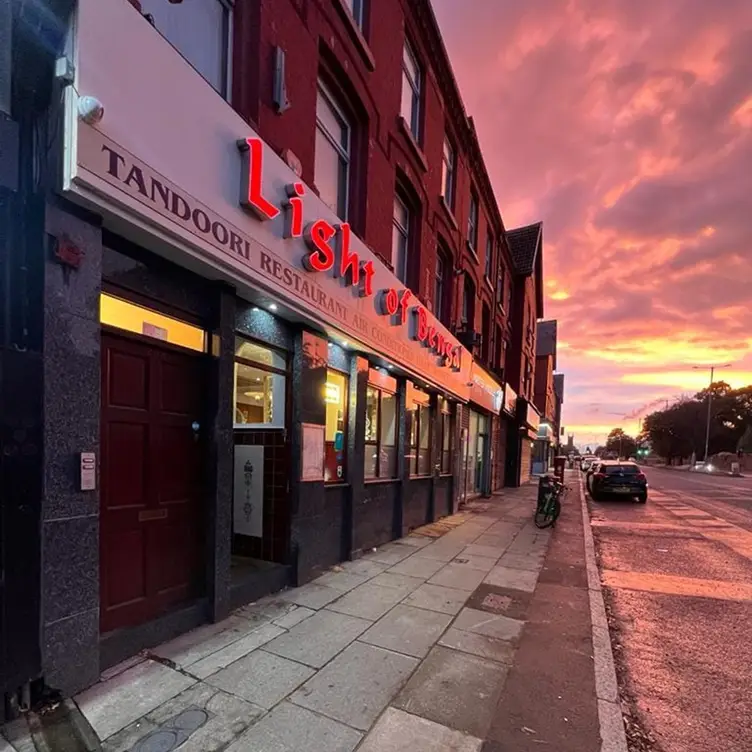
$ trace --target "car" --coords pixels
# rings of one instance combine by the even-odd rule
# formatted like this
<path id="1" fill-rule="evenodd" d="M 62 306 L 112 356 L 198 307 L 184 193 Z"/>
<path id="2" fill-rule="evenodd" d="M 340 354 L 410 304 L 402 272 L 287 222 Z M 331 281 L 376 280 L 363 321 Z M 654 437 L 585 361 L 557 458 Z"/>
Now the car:
<path id="1" fill-rule="evenodd" d="M 588 492 L 591 492 L 591 484 L 593 475 L 597 472 L 602 460 L 596 459 L 590 466 L 586 472 L 586 477 L 585 482 Z"/>
<path id="2" fill-rule="evenodd" d="M 597 462 L 597 457 L 591 456 L 586 456 L 581 459 L 580 468 L 585 473 L 596 460 Z"/>
<path id="3" fill-rule="evenodd" d="M 619 496 L 623 498 L 636 498 L 641 503 L 645 503 L 648 498 L 648 483 L 647 478 L 636 463 L 627 461 L 603 461 L 598 464 L 596 471 L 591 476 L 589 486 L 591 497 L 597 501 L 607 496 Z"/>

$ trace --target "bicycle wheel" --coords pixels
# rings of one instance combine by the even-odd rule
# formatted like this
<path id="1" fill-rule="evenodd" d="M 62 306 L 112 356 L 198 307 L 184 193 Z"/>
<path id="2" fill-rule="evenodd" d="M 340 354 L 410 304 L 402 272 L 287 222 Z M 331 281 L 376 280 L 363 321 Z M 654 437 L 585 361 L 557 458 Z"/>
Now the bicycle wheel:
<path id="1" fill-rule="evenodd" d="M 534 520 L 535 525 L 540 529 L 546 528 L 554 524 L 560 510 L 560 505 L 558 500 L 549 496 L 544 503 L 537 508 Z"/>

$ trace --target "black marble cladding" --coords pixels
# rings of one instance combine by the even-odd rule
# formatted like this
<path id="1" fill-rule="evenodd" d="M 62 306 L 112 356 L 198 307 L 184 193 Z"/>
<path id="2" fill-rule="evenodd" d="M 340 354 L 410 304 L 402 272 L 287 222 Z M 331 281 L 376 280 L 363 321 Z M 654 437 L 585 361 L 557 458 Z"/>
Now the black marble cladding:
<path id="1" fill-rule="evenodd" d="M 408 534 L 411 530 L 431 522 L 431 503 L 433 480 L 430 476 L 425 478 L 413 478 L 403 484 L 402 525 L 401 532 L 403 536 Z"/>
<path id="2" fill-rule="evenodd" d="M 354 501 L 353 510 L 353 551 L 355 555 L 365 553 L 371 548 L 382 545 L 396 538 L 395 531 L 395 511 L 399 496 L 399 481 L 386 481 L 366 482 L 362 496 Z"/>

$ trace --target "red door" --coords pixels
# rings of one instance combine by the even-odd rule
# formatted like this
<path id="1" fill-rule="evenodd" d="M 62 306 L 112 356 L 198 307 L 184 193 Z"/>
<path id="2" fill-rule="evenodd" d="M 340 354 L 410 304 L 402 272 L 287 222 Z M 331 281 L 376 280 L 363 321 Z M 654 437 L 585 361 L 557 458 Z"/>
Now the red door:
<path id="1" fill-rule="evenodd" d="M 143 623 L 165 612 L 171 606 L 195 595 L 200 581 L 201 549 L 200 537 L 202 480 L 202 421 L 203 366 L 201 358 L 104 332 L 102 336 L 100 579 L 101 594 L 100 627 L 102 632 Z"/>

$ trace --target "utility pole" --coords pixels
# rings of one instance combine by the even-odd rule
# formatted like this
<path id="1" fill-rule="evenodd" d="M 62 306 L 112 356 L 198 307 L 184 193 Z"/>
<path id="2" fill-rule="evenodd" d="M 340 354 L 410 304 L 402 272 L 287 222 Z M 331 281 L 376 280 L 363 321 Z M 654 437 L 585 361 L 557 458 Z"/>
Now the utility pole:
<path id="1" fill-rule="evenodd" d="M 708 390 L 708 400 L 707 413 L 706 432 L 703 462 L 707 463 L 708 458 L 711 418 L 712 396 L 712 386 L 714 382 L 714 371 L 732 367 L 731 363 L 723 365 L 709 367 L 710 373 L 710 387 Z M 708 366 L 692 366 L 696 370 L 708 370 Z"/>

